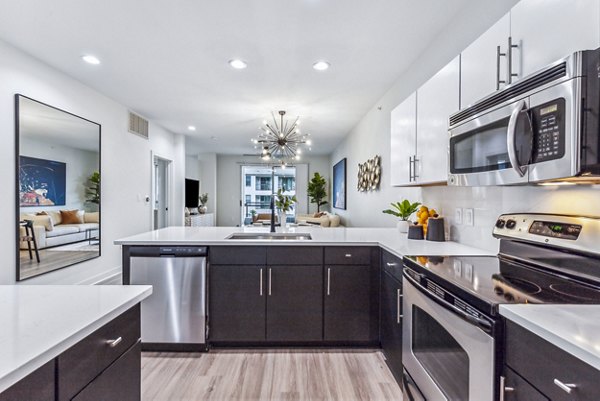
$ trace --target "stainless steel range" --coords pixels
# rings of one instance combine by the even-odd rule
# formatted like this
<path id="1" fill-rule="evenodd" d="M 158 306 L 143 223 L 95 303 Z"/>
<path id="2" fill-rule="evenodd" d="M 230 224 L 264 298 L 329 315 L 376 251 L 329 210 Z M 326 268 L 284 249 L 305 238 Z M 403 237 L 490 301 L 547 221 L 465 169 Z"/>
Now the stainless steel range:
<path id="1" fill-rule="evenodd" d="M 404 314 L 403 339 L 404 389 L 409 400 L 491 401 L 501 399 L 501 378 L 503 326 L 498 311 L 499 305 L 506 303 L 587 303 L 600 304 L 600 219 L 559 215 L 535 214 L 500 215 L 492 234 L 501 239 L 498 257 L 435 257 L 409 256 L 404 258 L 403 309 Z"/>

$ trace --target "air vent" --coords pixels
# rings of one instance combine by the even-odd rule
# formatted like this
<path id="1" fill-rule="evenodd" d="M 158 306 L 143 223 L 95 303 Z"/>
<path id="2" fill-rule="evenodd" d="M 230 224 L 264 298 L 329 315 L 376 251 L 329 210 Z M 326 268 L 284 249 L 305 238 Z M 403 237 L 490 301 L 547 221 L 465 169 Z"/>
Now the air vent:
<path id="1" fill-rule="evenodd" d="M 479 102 L 468 108 L 456 113 L 450 117 L 449 122 L 451 127 L 460 123 L 480 113 L 533 90 L 553 81 L 566 76 L 567 71 L 566 62 L 564 62 L 547 69 L 529 78 L 524 79 L 513 85 Z"/>
<path id="2" fill-rule="evenodd" d="M 129 127 L 128 132 L 138 135 L 144 138 L 148 139 L 149 134 L 148 129 L 149 124 L 147 120 L 136 114 L 132 112 L 129 112 Z"/>

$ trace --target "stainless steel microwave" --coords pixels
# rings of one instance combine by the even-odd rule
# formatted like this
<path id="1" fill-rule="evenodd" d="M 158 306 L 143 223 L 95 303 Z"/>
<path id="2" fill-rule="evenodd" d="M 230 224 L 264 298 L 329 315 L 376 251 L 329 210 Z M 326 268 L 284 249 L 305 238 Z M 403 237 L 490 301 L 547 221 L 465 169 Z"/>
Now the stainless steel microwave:
<path id="1" fill-rule="evenodd" d="M 510 185 L 556 181 L 600 183 L 600 143 L 599 122 L 600 100 L 600 49 L 577 52 L 505 88 L 450 116 L 449 121 L 449 185 L 462 186 Z"/>

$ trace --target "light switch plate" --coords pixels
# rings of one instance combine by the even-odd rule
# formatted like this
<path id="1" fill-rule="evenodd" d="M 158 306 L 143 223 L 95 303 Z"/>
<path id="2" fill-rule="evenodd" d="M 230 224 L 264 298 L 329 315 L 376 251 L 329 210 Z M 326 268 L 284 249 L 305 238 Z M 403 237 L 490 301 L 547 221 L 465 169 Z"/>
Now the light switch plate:
<path id="1" fill-rule="evenodd" d="M 455 209 L 454 220 L 455 224 L 459 225 L 463 224 L 463 215 L 462 208 L 457 208 Z"/>
<path id="2" fill-rule="evenodd" d="M 474 226 L 474 209 L 470 208 L 465 208 L 463 211 L 464 215 L 463 216 L 464 220 L 464 224 L 470 226 Z"/>

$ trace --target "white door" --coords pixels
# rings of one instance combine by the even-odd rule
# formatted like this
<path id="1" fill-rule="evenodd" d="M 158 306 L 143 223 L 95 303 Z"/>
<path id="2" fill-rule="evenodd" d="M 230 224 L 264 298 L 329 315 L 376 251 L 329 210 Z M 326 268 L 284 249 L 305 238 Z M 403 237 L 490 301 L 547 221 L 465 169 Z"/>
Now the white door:
<path id="1" fill-rule="evenodd" d="M 416 154 L 416 113 L 417 95 L 413 93 L 399 105 L 391 111 L 391 130 L 390 163 L 391 169 L 390 174 L 392 186 L 411 185 L 415 184 L 411 179 L 411 166 L 410 161 Z"/>
<path id="2" fill-rule="evenodd" d="M 423 85 L 417 91 L 417 161 L 416 165 L 417 177 L 416 181 L 420 184 L 426 184 L 446 182 L 448 178 L 448 145 L 449 141 L 448 126 L 448 119 L 450 114 L 459 110 L 460 72 L 460 58 L 456 57 Z"/>
<path id="3" fill-rule="evenodd" d="M 514 68 L 521 71 L 520 77 L 530 74 L 551 63 L 579 50 L 594 49 L 600 47 L 600 1 L 596 0 L 521 0 L 511 9 L 511 34 L 514 42 L 521 47 L 515 53 Z"/>
<path id="4" fill-rule="evenodd" d="M 154 207 L 153 210 L 153 229 L 159 229 L 169 226 L 169 218 L 170 182 L 169 171 L 171 161 L 157 157 L 154 157 L 154 171 L 153 194 Z"/>
<path id="5" fill-rule="evenodd" d="M 490 94 L 496 90 L 498 80 L 506 80 L 506 56 L 500 56 L 498 60 L 497 49 L 499 45 L 502 53 L 506 53 L 509 34 L 510 36 L 510 13 L 508 13 L 497 22 L 470 45 L 461 53 L 461 96 L 460 107 L 463 108 Z M 501 83 L 500 88 L 504 87 Z"/>

